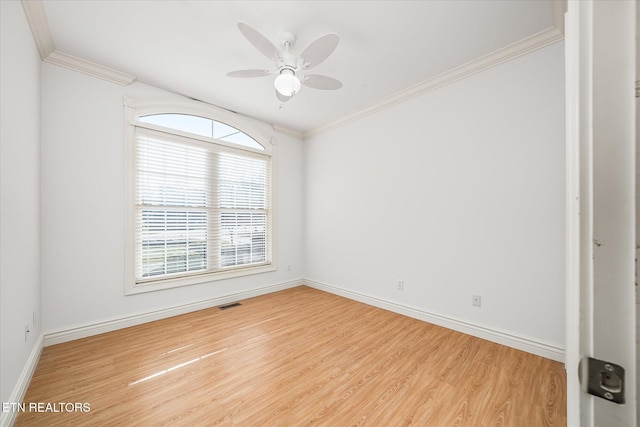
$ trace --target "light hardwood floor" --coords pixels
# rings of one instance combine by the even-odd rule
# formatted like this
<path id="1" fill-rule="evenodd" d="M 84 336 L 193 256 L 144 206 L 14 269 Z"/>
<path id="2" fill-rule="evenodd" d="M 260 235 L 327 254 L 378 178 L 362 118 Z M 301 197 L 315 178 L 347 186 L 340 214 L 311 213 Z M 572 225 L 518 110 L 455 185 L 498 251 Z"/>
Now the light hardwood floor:
<path id="1" fill-rule="evenodd" d="M 566 426 L 565 375 L 563 364 L 306 287 L 299 287 L 242 301 L 241 306 L 225 310 L 213 308 L 45 348 L 25 398 L 25 402 L 89 402 L 91 411 L 74 413 L 20 412 L 16 425 L 111 425 L 127 425 L 357 426 Z"/>

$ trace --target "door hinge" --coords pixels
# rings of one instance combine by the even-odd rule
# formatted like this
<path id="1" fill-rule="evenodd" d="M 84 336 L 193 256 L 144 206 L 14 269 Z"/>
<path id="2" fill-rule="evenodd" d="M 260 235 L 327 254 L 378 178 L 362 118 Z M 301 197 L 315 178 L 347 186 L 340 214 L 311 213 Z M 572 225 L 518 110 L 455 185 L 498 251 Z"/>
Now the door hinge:
<path id="1" fill-rule="evenodd" d="M 617 364 L 588 357 L 580 359 L 579 368 L 579 380 L 582 390 L 587 393 L 618 404 L 625 404 L 625 395 L 624 380 L 625 372 L 624 368 Z"/>

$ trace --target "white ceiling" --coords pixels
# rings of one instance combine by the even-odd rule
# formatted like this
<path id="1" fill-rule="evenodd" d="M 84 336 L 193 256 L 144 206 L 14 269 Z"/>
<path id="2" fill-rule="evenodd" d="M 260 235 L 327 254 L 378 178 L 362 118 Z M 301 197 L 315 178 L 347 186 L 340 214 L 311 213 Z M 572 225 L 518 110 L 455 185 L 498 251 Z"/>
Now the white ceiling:
<path id="1" fill-rule="evenodd" d="M 553 27 L 553 0 L 389 1 L 56 1 L 43 2 L 51 36 L 57 50 L 136 76 L 139 81 L 163 88 L 302 133 L 310 131 L 340 120 L 400 92 L 477 58 Z M 233 79 L 224 75 L 230 71 L 248 68 L 273 69 L 273 63 L 254 48 L 239 31 L 236 24 L 241 21 L 248 23 L 277 45 L 280 34 L 286 30 L 298 36 L 293 51 L 298 53 L 319 36 L 331 32 L 337 33 L 341 40 L 335 52 L 312 71 L 340 79 L 345 85 L 338 91 L 322 91 L 305 87 L 289 102 L 282 104 L 275 97 L 272 77 Z"/>

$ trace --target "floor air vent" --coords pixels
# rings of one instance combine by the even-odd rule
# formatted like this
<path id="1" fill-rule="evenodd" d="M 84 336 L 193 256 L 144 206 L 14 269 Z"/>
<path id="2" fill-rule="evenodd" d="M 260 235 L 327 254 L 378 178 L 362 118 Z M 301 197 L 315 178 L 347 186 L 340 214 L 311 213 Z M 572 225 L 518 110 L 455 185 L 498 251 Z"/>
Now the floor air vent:
<path id="1" fill-rule="evenodd" d="M 227 305 L 222 305 L 218 307 L 220 310 L 224 310 L 239 306 L 242 304 L 239 302 L 232 302 L 234 303 L 225 304 Z"/>

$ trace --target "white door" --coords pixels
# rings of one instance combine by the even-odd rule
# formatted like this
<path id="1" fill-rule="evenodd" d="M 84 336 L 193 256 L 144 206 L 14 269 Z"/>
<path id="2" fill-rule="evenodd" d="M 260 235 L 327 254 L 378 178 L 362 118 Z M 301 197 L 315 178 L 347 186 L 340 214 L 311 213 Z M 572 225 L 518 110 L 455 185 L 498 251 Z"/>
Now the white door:
<path id="1" fill-rule="evenodd" d="M 636 2 L 632 0 L 577 1 L 569 0 L 565 23 L 567 106 L 567 336 L 566 344 L 567 390 L 567 414 L 569 426 L 592 426 L 601 427 L 636 426 L 635 269 L 635 118 Z M 603 360 L 623 367 L 625 403 L 619 404 L 611 402 L 613 392 L 603 399 L 581 391 L 578 375 L 578 363 L 586 357 Z M 607 382 L 612 378 L 605 372 L 592 377 L 605 383 L 605 389 L 615 389 L 616 385 Z"/>

